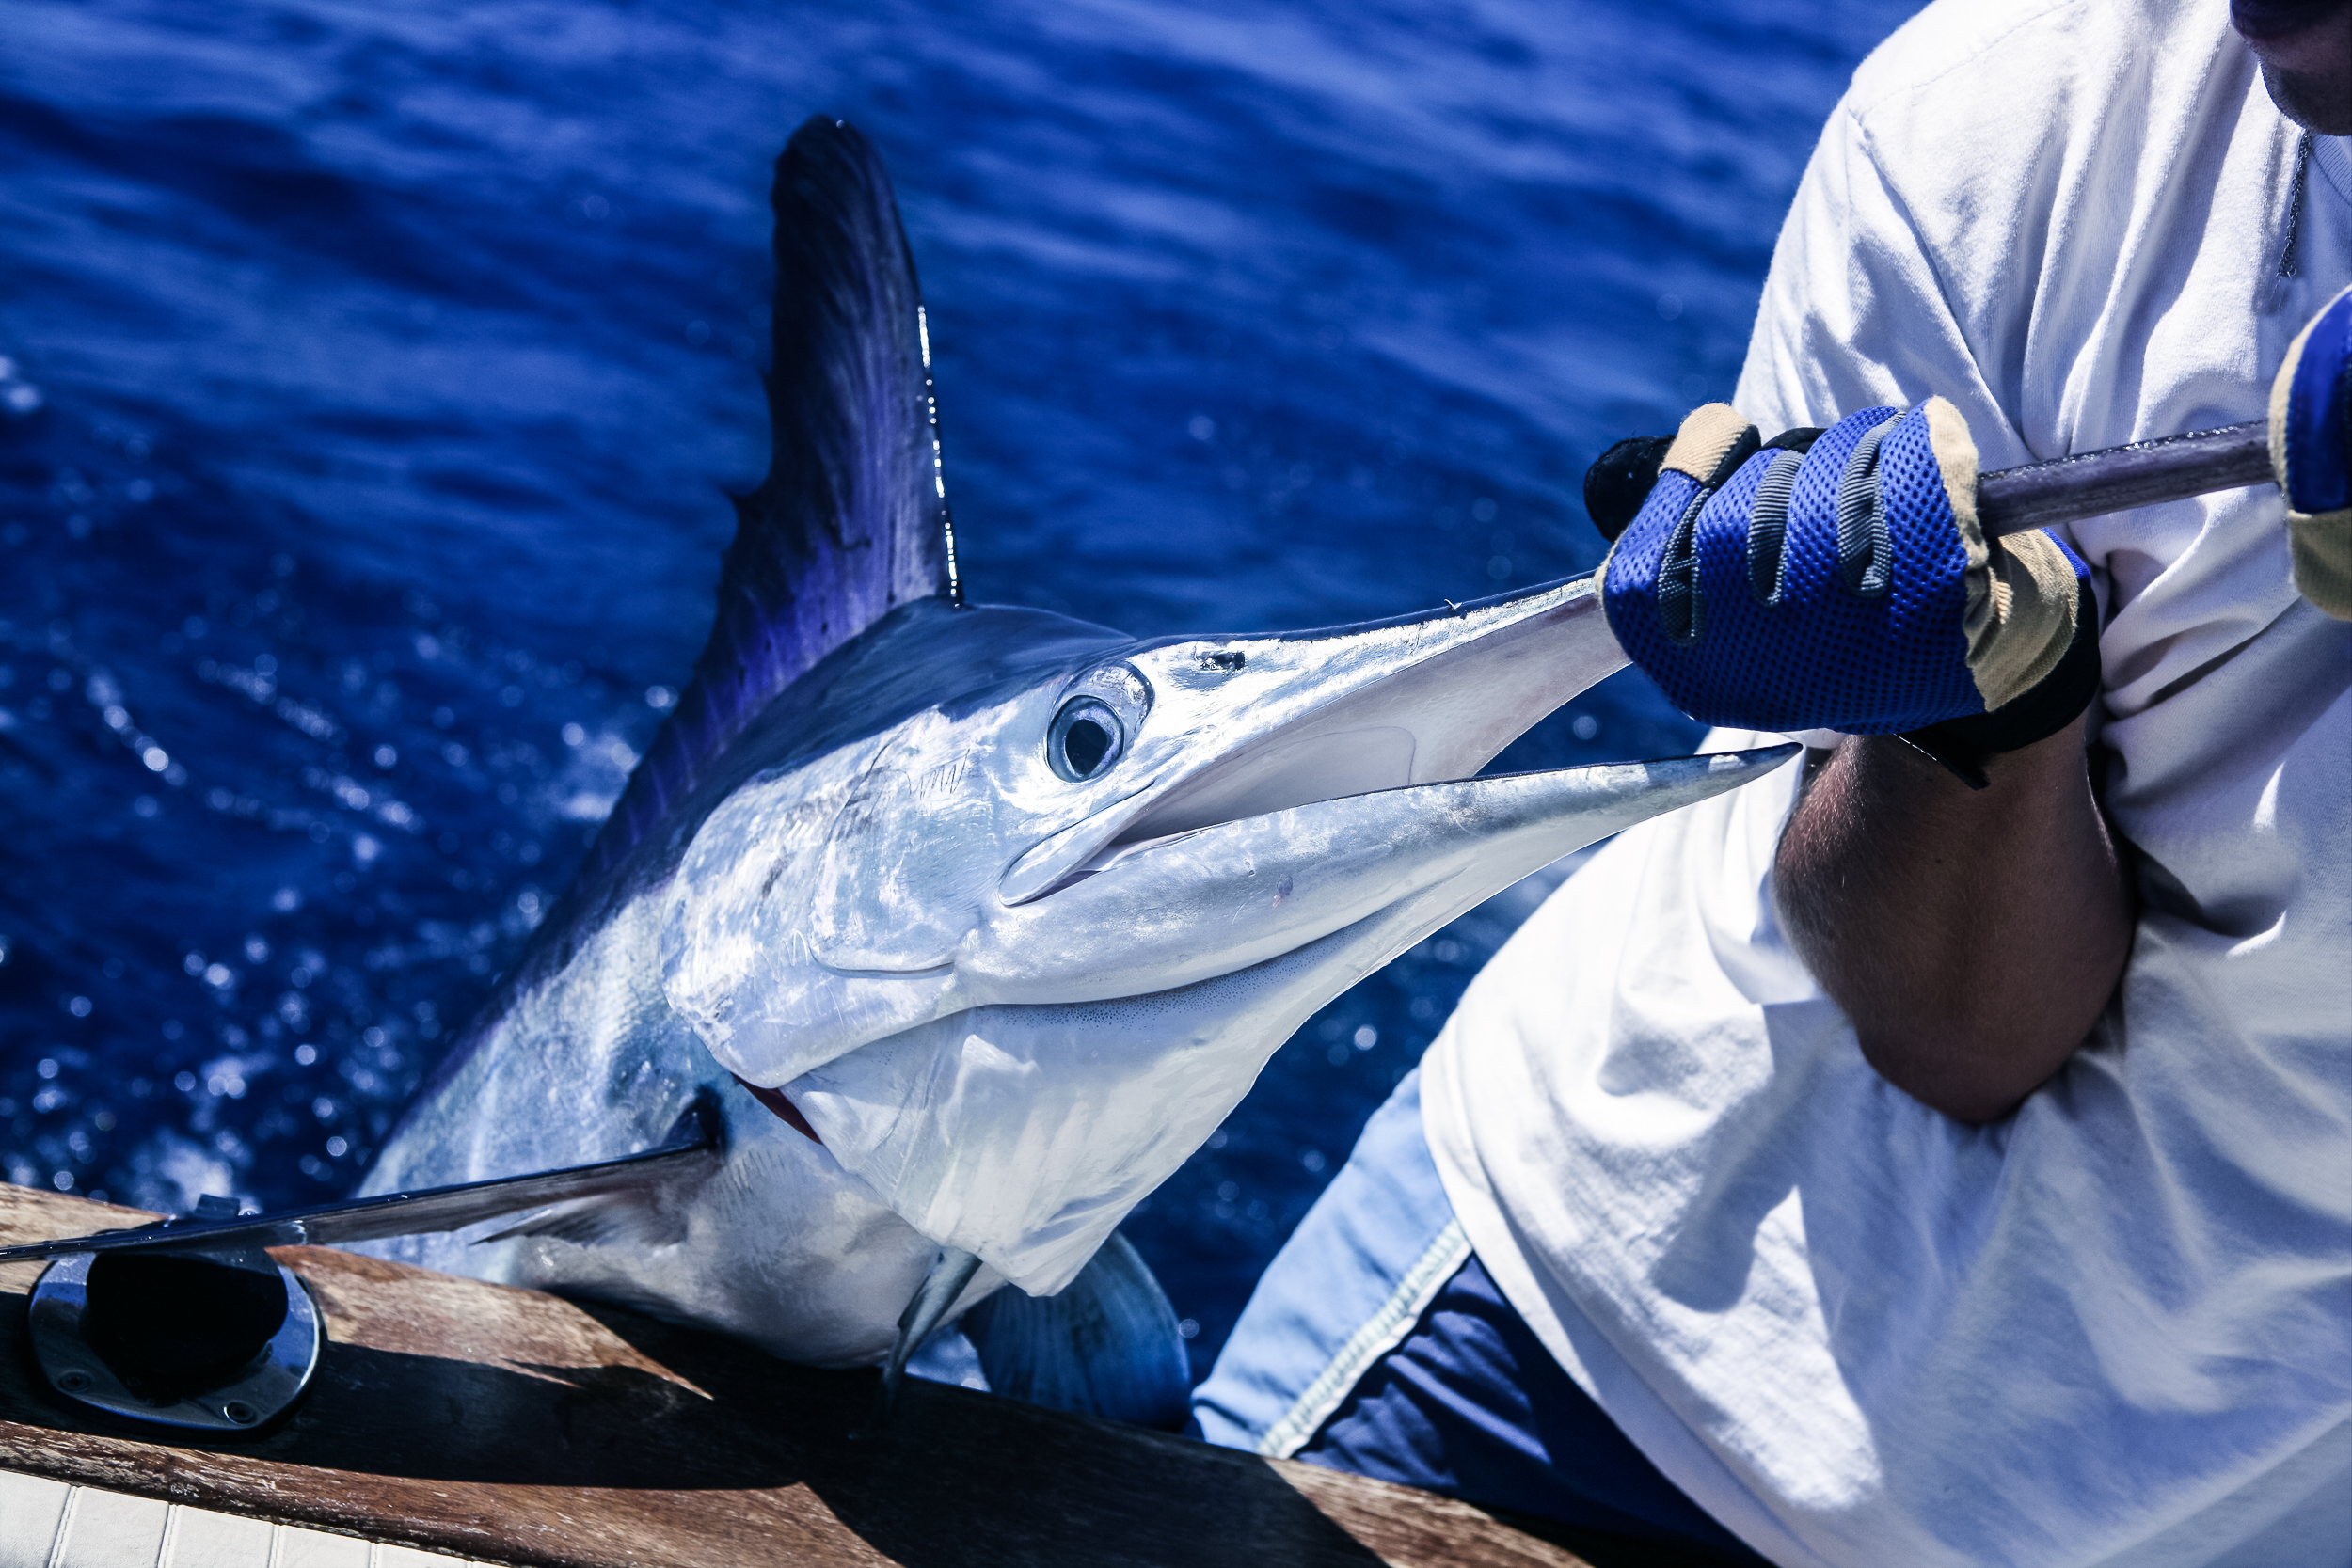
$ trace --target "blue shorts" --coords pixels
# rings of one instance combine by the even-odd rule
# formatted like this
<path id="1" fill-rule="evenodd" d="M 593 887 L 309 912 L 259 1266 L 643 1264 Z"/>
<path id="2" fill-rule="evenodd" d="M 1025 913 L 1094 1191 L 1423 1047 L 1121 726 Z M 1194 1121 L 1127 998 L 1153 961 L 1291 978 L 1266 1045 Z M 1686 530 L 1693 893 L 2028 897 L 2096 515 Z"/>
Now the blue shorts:
<path id="1" fill-rule="evenodd" d="M 1348 1161 L 1266 1270 L 1209 1377 L 1194 1394 L 1195 1429 L 1208 1441 L 1400 1482 L 1596 1532 L 1680 1548 L 1681 1560 L 1735 1564 L 1766 1563 L 1661 1475 L 1554 1360 L 1477 1262 L 1445 1196 L 1422 1133 L 1417 1070 L 1369 1121 Z"/>

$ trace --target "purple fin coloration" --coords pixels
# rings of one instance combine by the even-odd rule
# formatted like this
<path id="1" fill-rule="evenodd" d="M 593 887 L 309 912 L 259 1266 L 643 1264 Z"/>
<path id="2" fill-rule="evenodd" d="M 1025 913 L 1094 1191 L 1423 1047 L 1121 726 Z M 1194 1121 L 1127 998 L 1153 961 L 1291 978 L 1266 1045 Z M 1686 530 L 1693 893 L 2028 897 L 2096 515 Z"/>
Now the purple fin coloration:
<path id="1" fill-rule="evenodd" d="M 736 499 L 738 531 L 723 561 L 715 622 L 690 685 L 640 763 L 580 869 L 582 883 L 619 863 L 708 773 L 730 743 L 772 699 L 820 659 L 902 603 L 936 594 L 960 604 L 919 288 L 888 177 L 873 146 L 849 123 L 818 115 L 801 125 L 778 159 L 772 195 L 776 271 L 771 370 L 766 383 L 772 435 L 771 470 L 755 491 Z"/>

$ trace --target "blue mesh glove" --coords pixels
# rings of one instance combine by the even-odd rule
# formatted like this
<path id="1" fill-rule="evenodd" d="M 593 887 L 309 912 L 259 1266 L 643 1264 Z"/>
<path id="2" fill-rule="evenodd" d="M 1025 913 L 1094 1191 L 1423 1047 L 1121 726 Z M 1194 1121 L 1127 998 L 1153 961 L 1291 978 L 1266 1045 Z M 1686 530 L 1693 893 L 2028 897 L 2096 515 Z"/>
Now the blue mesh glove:
<path id="1" fill-rule="evenodd" d="M 2302 594 L 2333 618 L 2352 621 L 2352 288 L 2347 288 L 2318 312 L 2293 342 L 2273 386 L 2269 417 L 2272 467 L 2287 503 L 2295 581 Z"/>
<path id="2" fill-rule="evenodd" d="M 1825 431 L 1793 431 L 1769 444 L 1728 404 L 1694 410 L 1661 456 L 1655 482 L 1601 568 L 1605 610 L 1621 644 L 1680 708 L 1703 721 L 1756 730 L 1903 734 L 1974 784 L 1977 761 L 2062 729 L 2094 695 L 2099 670 L 2084 564 L 2044 531 L 1988 541 L 1975 519 L 1977 453 L 1962 416 L 1941 398 L 1903 412 L 1883 407 L 1856 413 Z"/>

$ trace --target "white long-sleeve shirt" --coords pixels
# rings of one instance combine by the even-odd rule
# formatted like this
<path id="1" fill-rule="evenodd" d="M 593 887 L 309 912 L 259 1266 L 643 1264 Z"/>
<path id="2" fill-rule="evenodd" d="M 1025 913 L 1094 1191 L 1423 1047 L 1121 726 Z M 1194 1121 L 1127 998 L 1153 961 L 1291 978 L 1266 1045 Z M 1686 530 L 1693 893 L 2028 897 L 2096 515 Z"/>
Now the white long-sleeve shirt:
<path id="1" fill-rule="evenodd" d="M 1979 1130 L 1944 1118 L 1880 1080 L 1778 927 L 1769 872 L 1796 770 L 1627 833 L 1561 889 L 1475 982 L 1425 1063 L 1424 1125 L 1449 1196 L 1481 1259 L 1553 1354 L 1672 1480 L 1767 1555 L 1787 1565 L 2352 1563 L 2352 627 L 2325 618 L 2293 590 L 2280 499 L 2265 486 L 2099 518 L 2073 529 L 2105 607 L 2095 772 L 2136 877 L 2141 913 L 2122 987 L 2091 1039 L 2009 1120 Z M 1778 245 L 1737 402 L 1766 432 L 1941 392 L 1966 414 L 1988 468 L 2258 417 L 2291 334 L 2352 276 L 2352 157 L 2343 140 L 2316 138 L 2283 277 L 2300 132 L 2274 108 L 2219 0 L 1941 0 L 1868 58 L 1823 134 Z"/>

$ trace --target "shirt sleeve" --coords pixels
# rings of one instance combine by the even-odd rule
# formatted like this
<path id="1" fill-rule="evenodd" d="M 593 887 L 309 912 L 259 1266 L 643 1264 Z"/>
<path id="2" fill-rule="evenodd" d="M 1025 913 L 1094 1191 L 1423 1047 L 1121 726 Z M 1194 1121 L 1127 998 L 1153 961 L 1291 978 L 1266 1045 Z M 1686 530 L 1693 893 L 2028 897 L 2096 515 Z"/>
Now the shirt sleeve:
<path id="1" fill-rule="evenodd" d="M 1962 409 L 1989 468 L 2032 460 L 2010 412 L 1999 404 L 1954 312 L 1944 270 L 1959 259 L 1933 257 L 1915 218 L 1915 203 L 1947 199 L 1932 180 L 1899 181 L 1880 157 L 1867 129 L 1850 104 L 1841 104 L 1823 130 L 1778 239 L 1734 403 L 1767 433 L 1800 425 L 1826 425 L 1873 404 L 1907 407 L 1939 394 Z"/>

